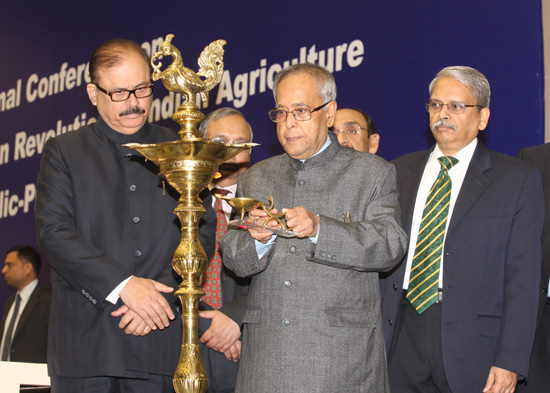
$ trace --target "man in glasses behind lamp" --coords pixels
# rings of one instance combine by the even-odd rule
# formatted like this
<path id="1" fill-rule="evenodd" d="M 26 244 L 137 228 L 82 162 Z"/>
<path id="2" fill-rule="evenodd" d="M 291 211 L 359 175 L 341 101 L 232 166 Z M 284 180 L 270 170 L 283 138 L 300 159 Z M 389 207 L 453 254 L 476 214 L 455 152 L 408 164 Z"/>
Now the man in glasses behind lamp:
<path id="1" fill-rule="evenodd" d="M 376 131 L 376 127 L 374 122 L 370 116 L 359 108 L 352 109 L 346 108 L 337 110 L 334 123 L 330 130 L 336 134 L 338 138 L 338 142 L 343 146 L 349 147 L 361 152 L 369 152 L 374 154 L 377 152 L 380 140 L 380 136 Z"/>

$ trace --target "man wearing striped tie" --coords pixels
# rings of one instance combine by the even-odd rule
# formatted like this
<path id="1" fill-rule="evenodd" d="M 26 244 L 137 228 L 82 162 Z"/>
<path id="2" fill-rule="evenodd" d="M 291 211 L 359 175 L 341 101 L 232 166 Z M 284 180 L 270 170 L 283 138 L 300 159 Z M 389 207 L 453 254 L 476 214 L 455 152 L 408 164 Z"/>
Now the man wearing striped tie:
<path id="1" fill-rule="evenodd" d="M 536 322 L 541 253 L 540 239 L 544 209 L 540 176 L 534 167 L 515 158 L 488 150 L 477 138 L 479 132 L 486 129 L 489 118 L 490 87 L 485 75 L 470 67 L 457 66 L 443 68 L 429 85 L 430 98 L 426 106 L 436 144 L 431 149 L 406 155 L 395 160 L 403 223 L 409 236 L 409 250 L 400 266 L 381 278 L 383 323 L 387 350 L 390 383 L 393 393 L 424 393 L 428 392 L 461 393 L 483 392 L 510 393 L 514 391 L 518 379 L 527 375 Z"/>
<path id="2" fill-rule="evenodd" d="M 229 220 L 235 215 L 235 211 L 224 201 L 215 195 L 235 196 L 239 177 L 250 165 L 250 148 L 219 166 L 220 177 L 216 178 L 210 186 L 201 193 L 204 205 L 212 206 L 216 214 L 216 223 L 200 222 L 207 228 L 214 226 L 216 230 L 215 239 L 215 250 L 204 275 L 203 285 L 206 295 L 201 299 L 200 310 L 199 330 L 201 345 L 200 349 L 203 362 L 209 378 L 207 393 L 234 393 L 241 347 L 241 324 L 246 304 L 246 296 L 250 279 L 239 277 L 222 265 L 222 257 L 217 240 L 226 233 Z M 252 143 L 252 128 L 240 111 L 229 107 L 216 109 L 209 114 L 199 127 L 203 137 L 222 143 Z M 203 220 L 209 220 L 211 216 L 205 215 Z"/>

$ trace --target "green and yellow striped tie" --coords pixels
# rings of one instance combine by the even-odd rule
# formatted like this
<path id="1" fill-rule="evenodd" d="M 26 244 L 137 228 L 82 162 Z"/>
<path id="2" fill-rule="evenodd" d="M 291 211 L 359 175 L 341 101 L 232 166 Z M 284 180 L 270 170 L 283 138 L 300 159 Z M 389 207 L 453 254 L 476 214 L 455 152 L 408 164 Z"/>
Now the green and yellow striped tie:
<path id="1" fill-rule="evenodd" d="M 456 158 L 448 156 L 437 158 L 441 165 L 440 172 L 430 191 L 424 208 L 411 269 L 407 298 L 416 310 L 418 314 L 422 313 L 438 300 L 438 287 L 441 258 L 451 196 L 452 184 L 448 171 L 459 162 Z"/>

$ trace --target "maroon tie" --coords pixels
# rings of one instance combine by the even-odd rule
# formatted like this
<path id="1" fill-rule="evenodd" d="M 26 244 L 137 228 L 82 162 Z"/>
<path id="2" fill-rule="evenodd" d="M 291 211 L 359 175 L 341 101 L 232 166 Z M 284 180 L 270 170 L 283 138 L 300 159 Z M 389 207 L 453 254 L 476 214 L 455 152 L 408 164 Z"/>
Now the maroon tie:
<path id="1" fill-rule="evenodd" d="M 203 287 L 206 293 L 202 300 L 213 308 L 218 309 L 222 306 L 222 302 L 220 276 L 222 265 L 222 258 L 220 253 L 219 240 L 227 231 L 227 222 L 225 214 L 222 207 L 222 202 L 220 198 L 215 198 L 214 210 L 215 210 L 217 219 L 216 232 L 215 251 L 205 272 L 205 281 Z M 217 189 L 213 189 L 212 192 L 213 195 L 219 194 L 226 195 L 229 191 Z"/>

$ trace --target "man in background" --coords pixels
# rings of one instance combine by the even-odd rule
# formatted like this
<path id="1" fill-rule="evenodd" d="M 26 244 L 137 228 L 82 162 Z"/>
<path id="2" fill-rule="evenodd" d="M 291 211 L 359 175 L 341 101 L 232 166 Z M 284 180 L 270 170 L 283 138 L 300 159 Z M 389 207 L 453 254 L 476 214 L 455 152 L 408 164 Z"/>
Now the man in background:
<path id="1" fill-rule="evenodd" d="M 2 273 L 8 286 L 15 288 L 17 292 L 6 301 L 0 327 L 0 335 L 1 341 L 0 345 L 1 361 L 7 361 L 42 363 L 47 363 L 47 342 L 49 315 L 51 296 L 51 290 L 42 286 L 38 280 L 41 264 L 41 257 L 33 247 L 26 245 L 11 247 L 7 252 Z"/>
<path id="2" fill-rule="evenodd" d="M 530 363 L 529 374 L 526 380 L 519 383 L 516 390 L 519 393 L 543 393 L 547 392 L 550 386 L 550 299 L 548 295 L 550 268 L 550 145 L 549 143 L 520 150 L 518 157 L 530 163 L 538 168 L 541 173 L 545 200 L 545 216 L 542 237 L 542 264 L 540 288 L 539 292 L 540 296 L 539 307 L 539 320 L 532 352 Z"/>
<path id="3" fill-rule="evenodd" d="M 204 274 L 203 287 L 207 294 L 201 299 L 199 328 L 201 356 L 209 379 L 208 393 L 231 393 L 235 391 L 238 367 L 241 349 L 241 325 L 246 303 L 246 295 L 250 279 L 238 277 L 221 263 L 223 258 L 217 240 L 227 232 L 227 224 L 235 215 L 235 211 L 223 200 L 216 196 L 221 195 L 235 198 L 238 178 L 250 166 L 250 149 L 246 149 L 231 159 L 219 165 L 219 177 L 215 178 L 210 186 L 200 194 L 204 204 L 212 206 L 217 215 L 213 223 L 202 221 L 201 225 L 211 228 L 217 228 L 216 234 L 212 233 L 210 239 L 216 238 L 215 251 Z M 235 144 L 252 142 L 252 129 L 242 113 L 236 109 L 227 107 L 215 110 L 202 122 L 199 128 L 203 137 L 217 142 Z"/>
<path id="4" fill-rule="evenodd" d="M 337 109 L 334 125 L 329 129 L 337 134 L 339 143 L 343 146 L 349 147 L 362 152 L 369 152 L 374 154 L 377 152 L 380 140 L 380 136 L 376 131 L 376 127 L 374 122 L 370 116 L 359 108 L 349 109 Z"/>

